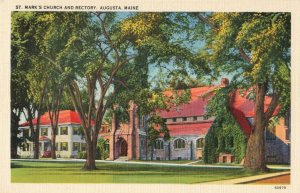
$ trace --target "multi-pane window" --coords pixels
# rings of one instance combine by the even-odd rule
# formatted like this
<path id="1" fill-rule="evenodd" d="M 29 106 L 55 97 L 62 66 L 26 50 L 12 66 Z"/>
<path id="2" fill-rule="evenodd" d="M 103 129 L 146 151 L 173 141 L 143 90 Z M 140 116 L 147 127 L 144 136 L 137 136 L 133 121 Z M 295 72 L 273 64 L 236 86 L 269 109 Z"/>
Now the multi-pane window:
<path id="1" fill-rule="evenodd" d="M 80 135 L 80 127 L 73 127 L 73 135 Z"/>
<path id="2" fill-rule="evenodd" d="M 73 151 L 79 151 L 80 149 L 80 143 L 78 142 L 73 142 Z"/>
<path id="3" fill-rule="evenodd" d="M 185 141 L 182 139 L 176 139 L 174 142 L 174 148 L 176 149 L 180 149 L 185 148 Z"/>
<path id="4" fill-rule="evenodd" d="M 172 118 L 172 121 L 175 122 L 176 122 L 176 118 Z"/>
<path id="5" fill-rule="evenodd" d="M 205 143 L 204 138 L 200 138 L 198 139 L 197 139 L 196 143 L 196 147 L 199 148 L 203 148 L 204 146 L 204 141 Z"/>
<path id="6" fill-rule="evenodd" d="M 193 119 L 193 121 L 197 121 L 197 116 L 194 116 Z"/>
<path id="7" fill-rule="evenodd" d="M 60 127 L 60 135 L 68 135 L 68 127 Z"/>
<path id="8" fill-rule="evenodd" d="M 187 121 L 187 117 L 183 117 L 182 119 L 183 121 Z"/>
<path id="9" fill-rule="evenodd" d="M 62 142 L 60 145 L 60 150 L 63 151 L 68 151 L 68 142 Z"/>
<path id="10" fill-rule="evenodd" d="M 86 143 L 81 143 L 81 151 L 85 151 L 86 149 Z"/>
<path id="11" fill-rule="evenodd" d="M 48 128 L 41 128 L 41 136 L 48 136 Z"/>
<path id="12" fill-rule="evenodd" d="M 154 149 L 163 149 L 164 148 L 163 143 L 163 141 L 161 140 L 156 140 L 154 144 Z"/>

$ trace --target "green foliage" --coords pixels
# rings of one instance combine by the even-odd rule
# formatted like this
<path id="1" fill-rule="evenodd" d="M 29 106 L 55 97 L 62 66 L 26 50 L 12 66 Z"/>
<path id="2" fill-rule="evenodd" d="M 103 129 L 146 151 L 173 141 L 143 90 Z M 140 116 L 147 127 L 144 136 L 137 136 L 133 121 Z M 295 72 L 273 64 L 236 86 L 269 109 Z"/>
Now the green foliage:
<path id="1" fill-rule="evenodd" d="M 77 158 L 80 159 L 86 159 L 87 157 L 87 152 L 85 151 L 79 151 L 77 154 Z"/>
<path id="2" fill-rule="evenodd" d="M 97 142 L 96 153 L 96 159 L 103 160 L 107 159 L 109 156 L 109 141 L 104 139 L 105 138 L 99 138 Z"/>
<path id="3" fill-rule="evenodd" d="M 225 74 L 229 74 L 232 78 L 230 82 L 238 85 L 239 89 L 251 90 L 251 97 L 258 108 L 255 108 L 254 116 L 256 124 L 254 130 L 259 132 L 252 132 L 250 138 L 245 159 L 245 166 L 249 169 L 264 169 L 265 162 L 263 158 L 260 154 L 256 154 L 253 149 L 263 153 L 265 147 L 261 145 L 264 138 L 262 134 L 264 129 L 274 113 L 274 110 L 280 105 L 281 107 L 279 116 L 285 115 L 290 110 L 290 92 L 291 88 L 290 84 L 291 48 L 291 14 L 282 12 L 278 13 L 261 13 L 242 12 L 238 13 L 197 13 L 193 15 L 205 29 L 203 34 L 205 39 L 204 45 L 197 55 L 204 61 L 209 64 L 213 78 L 217 78 Z M 268 108 L 261 108 L 266 102 L 265 97 L 259 100 L 259 96 L 268 96 L 273 99 Z M 227 107 L 223 105 L 217 111 L 229 112 Z M 223 122 L 219 120 L 218 128 L 223 128 Z M 220 113 L 215 115 L 220 118 Z"/>
<path id="4" fill-rule="evenodd" d="M 147 134 L 148 144 L 149 146 L 153 146 L 155 141 L 160 135 L 161 134 L 163 135 L 163 139 L 166 141 L 170 139 L 170 136 L 169 131 L 166 124 L 166 120 L 162 118 L 158 115 L 156 114 L 152 114 L 150 118 L 148 119 L 147 124 L 148 122 Z M 159 126 L 159 130 L 158 128 Z"/>
<path id="5" fill-rule="evenodd" d="M 237 83 L 241 87 L 246 89 L 253 86 L 258 83 L 267 85 L 267 95 L 271 96 L 275 95 L 279 96 L 279 101 L 281 105 L 281 115 L 285 114 L 290 107 L 290 68 L 291 62 L 290 58 L 291 52 L 291 17 L 290 13 L 274 13 L 208 13 L 204 14 L 200 13 L 196 14 L 200 17 L 205 17 L 208 22 L 199 21 L 199 25 L 206 25 L 206 32 L 204 33 L 205 43 L 199 54 L 203 60 L 209 63 L 215 78 L 223 74 L 231 74 L 233 77 L 231 81 Z"/>
<path id="6" fill-rule="evenodd" d="M 205 163 L 212 163 L 216 162 L 216 159 L 220 153 L 230 153 L 234 155 L 236 163 L 240 163 L 244 157 L 246 151 L 247 139 L 242 129 L 237 122 L 231 113 L 229 107 L 229 96 L 231 89 L 232 88 L 225 88 L 227 87 L 217 90 L 213 98 L 209 102 L 207 109 L 207 116 L 215 116 L 215 119 L 208 133 L 205 138 L 204 154 L 203 157 Z"/>

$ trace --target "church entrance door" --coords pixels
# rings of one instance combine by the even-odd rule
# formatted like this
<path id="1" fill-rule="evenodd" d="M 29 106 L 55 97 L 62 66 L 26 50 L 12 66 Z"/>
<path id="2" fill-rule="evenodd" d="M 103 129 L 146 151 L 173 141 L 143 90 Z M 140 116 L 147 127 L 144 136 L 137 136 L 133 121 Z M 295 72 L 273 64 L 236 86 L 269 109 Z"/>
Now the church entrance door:
<path id="1" fill-rule="evenodd" d="M 123 139 L 124 140 L 120 141 L 120 154 L 118 155 L 123 156 L 127 156 L 127 150 L 128 146 L 126 141 Z"/>

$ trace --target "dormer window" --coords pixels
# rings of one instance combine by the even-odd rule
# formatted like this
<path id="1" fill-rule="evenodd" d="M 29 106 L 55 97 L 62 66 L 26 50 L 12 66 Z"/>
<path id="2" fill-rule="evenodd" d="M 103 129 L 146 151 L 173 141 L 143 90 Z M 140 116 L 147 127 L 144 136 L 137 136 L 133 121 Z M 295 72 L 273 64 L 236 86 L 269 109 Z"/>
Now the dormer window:
<path id="1" fill-rule="evenodd" d="M 182 119 L 183 121 L 187 121 L 187 117 L 183 117 Z"/>
<path id="2" fill-rule="evenodd" d="M 193 121 L 197 121 L 197 116 L 194 116 L 193 119 Z"/>
<path id="3" fill-rule="evenodd" d="M 172 121 L 175 122 L 176 122 L 176 118 L 172 118 Z"/>

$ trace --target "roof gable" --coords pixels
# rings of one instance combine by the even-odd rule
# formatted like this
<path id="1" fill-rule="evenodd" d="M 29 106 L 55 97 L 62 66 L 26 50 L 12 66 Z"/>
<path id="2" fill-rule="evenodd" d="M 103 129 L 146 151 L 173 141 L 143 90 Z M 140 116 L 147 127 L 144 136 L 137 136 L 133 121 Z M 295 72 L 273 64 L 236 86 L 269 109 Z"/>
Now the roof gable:
<path id="1" fill-rule="evenodd" d="M 195 88 L 190 89 L 191 93 L 191 99 L 189 103 L 180 105 L 167 111 L 160 111 L 160 115 L 164 118 L 187 117 L 197 116 L 201 116 L 205 115 L 205 110 L 207 105 L 209 101 L 213 96 L 215 90 L 222 86 L 218 85 L 219 86 L 210 86 Z M 245 133 L 245 134 L 250 135 L 252 128 L 247 118 L 248 117 L 254 117 L 254 101 L 247 98 L 248 91 L 242 92 L 236 89 L 230 97 L 230 111 Z M 168 124 L 171 136 L 182 134 L 199 134 L 209 130 L 206 129 L 203 130 L 203 125 L 197 124 L 193 124 L 182 122 L 175 125 Z M 265 96 L 265 110 L 267 109 L 273 97 Z M 278 114 L 280 107 L 277 107 L 274 113 L 274 115 Z M 168 96 L 172 95 L 171 94 L 171 90 L 164 93 Z M 210 127 L 212 123 L 204 125 Z"/>
<path id="2" fill-rule="evenodd" d="M 207 105 L 208 102 L 213 95 L 213 91 L 218 87 L 216 86 L 204 86 L 206 87 L 191 88 L 190 90 L 191 94 L 191 98 L 190 102 L 186 104 L 182 104 L 176 107 L 171 108 L 169 111 L 159 111 L 160 115 L 164 118 L 183 117 L 199 116 L 203 116 L 205 113 L 205 109 Z M 167 91 L 163 93 L 167 96 L 171 96 L 171 91 Z"/>

